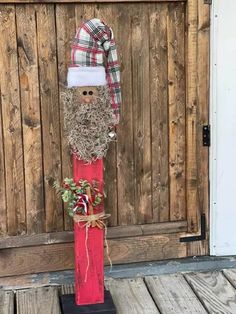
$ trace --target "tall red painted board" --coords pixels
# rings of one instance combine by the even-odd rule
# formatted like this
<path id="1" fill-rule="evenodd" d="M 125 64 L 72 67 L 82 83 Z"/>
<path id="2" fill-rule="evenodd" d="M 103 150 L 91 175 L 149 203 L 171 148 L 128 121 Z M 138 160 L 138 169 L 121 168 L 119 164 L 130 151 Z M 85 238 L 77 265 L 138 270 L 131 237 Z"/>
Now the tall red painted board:
<path id="1" fill-rule="evenodd" d="M 75 258 L 75 300 L 77 305 L 82 305 L 100 303 L 104 303 L 104 230 L 94 227 L 95 228 L 90 227 L 88 228 L 84 227 L 84 223 L 74 223 L 74 238 L 75 246 L 74 244 Z M 83 161 L 79 160 L 73 155 L 73 177 L 76 182 L 81 179 L 86 180 L 91 183 L 96 180 L 99 189 L 103 194 L 103 160 L 101 159 L 89 164 L 85 164 Z M 98 212 L 103 210 L 103 203 L 98 210 Z"/>

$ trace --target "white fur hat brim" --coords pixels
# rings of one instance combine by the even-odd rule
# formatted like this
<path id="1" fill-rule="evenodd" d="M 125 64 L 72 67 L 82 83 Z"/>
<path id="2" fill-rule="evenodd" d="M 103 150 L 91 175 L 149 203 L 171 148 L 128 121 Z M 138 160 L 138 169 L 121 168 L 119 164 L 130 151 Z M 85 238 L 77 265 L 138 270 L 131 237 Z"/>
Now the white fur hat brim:
<path id="1" fill-rule="evenodd" d="M 85 86 L 102 86 L 107 85 L 105 68 L 101 66 L 96 66 L 98 67 L 69 67 L 68 69 L 67 80 L 68 88 L 72 87 Z"/>

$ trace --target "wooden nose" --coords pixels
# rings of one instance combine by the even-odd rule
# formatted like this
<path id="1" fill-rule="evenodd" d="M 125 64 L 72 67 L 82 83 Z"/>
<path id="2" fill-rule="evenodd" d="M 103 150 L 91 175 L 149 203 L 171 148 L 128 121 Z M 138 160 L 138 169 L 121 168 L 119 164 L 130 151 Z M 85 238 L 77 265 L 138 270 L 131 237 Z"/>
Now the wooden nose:
<path id="1" fill-rule="evenodd" d="M 92 99 L 89 97 L 84 97 L 84 102 L 86 103 L 90 103 Z"/>

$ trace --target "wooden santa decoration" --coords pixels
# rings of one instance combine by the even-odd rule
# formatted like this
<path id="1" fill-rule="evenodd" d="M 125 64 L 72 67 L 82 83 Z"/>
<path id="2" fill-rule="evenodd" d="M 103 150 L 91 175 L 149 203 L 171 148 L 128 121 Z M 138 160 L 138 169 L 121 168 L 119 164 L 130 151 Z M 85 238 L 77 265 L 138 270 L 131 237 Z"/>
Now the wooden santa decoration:
<path id="1" fill-rule="evenodd" d="M 106 155 L 109 143 L 116 138 L 115 128 L 119 121 L 119 117 L 121 100 L 119 67 L 115 42 L 112 29 L 99 19 L 95 18 L 84 22 L 77 31 L 72 45 L 71 58 L 71 63 L 68 69 L 67 81 L 68 85 L 61 96 L 64 104 L 65 128 L 73 159 L 73 180 L 65 182 L 63 191 L 64 201 L 70 201 L 70 214 L 74 220 L 75 258 L 75 301 L 77 305 L 104 303 L 104 234 L 106 230 L 106 220 L 109 216 L 104 212 L 103 195 L 103 159 Z"/>

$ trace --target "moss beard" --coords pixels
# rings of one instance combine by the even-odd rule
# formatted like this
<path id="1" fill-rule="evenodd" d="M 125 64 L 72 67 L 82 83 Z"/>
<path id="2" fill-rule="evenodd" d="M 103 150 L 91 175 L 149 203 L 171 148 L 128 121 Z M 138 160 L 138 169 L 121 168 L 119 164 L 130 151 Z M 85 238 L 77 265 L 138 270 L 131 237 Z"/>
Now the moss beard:
<path id="1" fill-rule="evenodd" d="M 111 107 L 111 99 L 109 90 L 107 86 L 97 86 L 98 96 L 96 96 L 96 103 L 86 104 L 88 103 L 82 103 L 79 95 L 78 88 L 75 87 L 68 89 L 61 93 L 61 98 L 64 105 L 64 126 L 66 135 L 72 151 L 78 159 L 80 159 L 90 163 L 91 162 L 102 158 L 107 155 L 108 145 L 112 140 L 109 135 L 111 128 L 117 123 L 116 118 Z"/>

